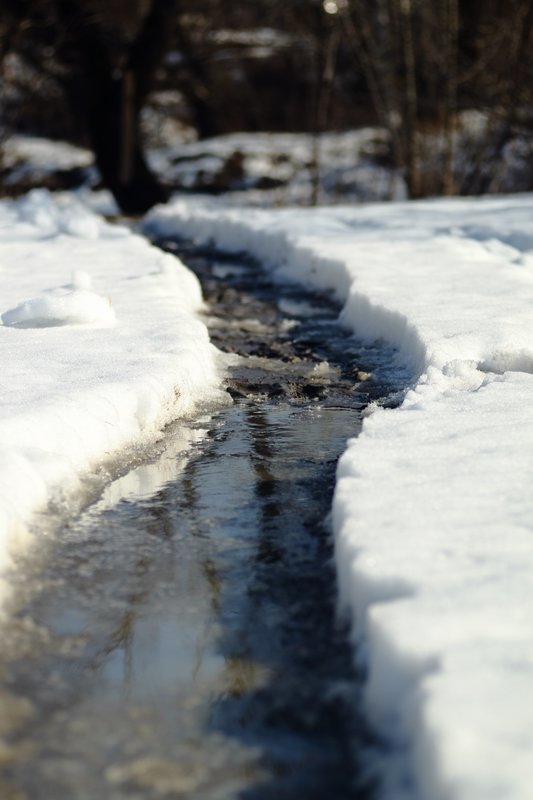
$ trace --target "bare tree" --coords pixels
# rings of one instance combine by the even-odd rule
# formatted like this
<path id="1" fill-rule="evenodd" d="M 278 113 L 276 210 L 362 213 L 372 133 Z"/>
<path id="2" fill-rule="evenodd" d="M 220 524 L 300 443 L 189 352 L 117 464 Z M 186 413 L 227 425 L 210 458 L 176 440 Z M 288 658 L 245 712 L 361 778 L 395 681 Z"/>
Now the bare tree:
<path id="1" fill-rule="evenodd" d="M 140 133 L 140 113 L 172 37 L 176 15 L 176 0 L 137 0 L 131 3 L 124 0 L 58 0 L 6 0 L 10 23 L 10 41 L 5 40 L 4 51 L 13 50 L 28 64 L 45 75 L 63 92 L 74 114 L 81 119 L 104 182 L 113 192 L 121 208 L 127 213 L 142 213 L 156 202 L 164 200 L 168 195 L 149 169 L 144 156 Z"/>
<path id="2" fill-rule="evenodd" d="M 431 126 L 440 145 L 439 163 L 446 161 L 446 168 L 439 168 L 442 179 L 439 187 L 432 186 L 436 193 L 453 191 L 452 167 L 453 157 L 453 132 L 457 102 L 458 39 L 457 0 L 443 0 L 438 5 L 420 0 L 345 0 L 341 6 L 344 22 L 359 62 L 364 70 L 377 113 L 384 127 L 389 131 L 395 163 L 403 174 L 409 195 L 414 198 L 428 193 L 427 168 L 424 156 L 425 131 Z"/>
<path id="3" fill-rule="evenodd" d="M 338 0 L 346 30 L 365 76 L 379 119 L 389 132 L 394 161 L 403 175 L 409 195 L 415 197 L 430 194 L 450 194 L 460 191 L 481 191 L 489 185 L 487 178 L 502 161 L 504 149 L 519 124 L 533 116 L 533 4 L 528 0 L 446 0 L 436 3 L 426 0 Z M 486 147 L 479 141 L 477 154 L 468 165 L 458 159 L 457 144 L 460 114 L 465 108 L 484 111 L 489 121 L 486 132 Z"/>

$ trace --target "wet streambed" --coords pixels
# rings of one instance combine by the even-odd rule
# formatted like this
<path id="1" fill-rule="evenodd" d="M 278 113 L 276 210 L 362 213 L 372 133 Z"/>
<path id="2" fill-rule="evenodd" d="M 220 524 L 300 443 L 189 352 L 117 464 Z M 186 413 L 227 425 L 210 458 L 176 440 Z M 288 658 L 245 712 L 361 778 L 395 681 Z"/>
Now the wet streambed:
<path id="1" fill-rule="evenodd" d="M 18 589 L 20 609 L 5 629 L 0 665 L 0 789 L 1 800 L 150 800 L 160 798 L 279 800 L 293 798 L 340 800 L 372 796 L 358 762 L 365 735 L 358 714 L 358 684 L 345 631 L 334 622 L 335 587 L 327 517 L 331 504 L 336 462 L 348 437 L 358 434 L 363 405 L 386 390 L 369 376 L 369 366 L 387 357 L 378 351 L 365 351 L 336 324 L 338 309 L 332 300 L 286 286 L 281 293 L 254 265 L 217 260 L 189 252 L 188 260 L 201 276 L 210 306 L 211 336 L 220 349 L 241 354 L 229 371 L 227 389 L 234 402 L 194 420 L 169 427 L 158 456 L 109 485 L 99 500 L 63 526 L 38 564 L 21 566 Z"/>

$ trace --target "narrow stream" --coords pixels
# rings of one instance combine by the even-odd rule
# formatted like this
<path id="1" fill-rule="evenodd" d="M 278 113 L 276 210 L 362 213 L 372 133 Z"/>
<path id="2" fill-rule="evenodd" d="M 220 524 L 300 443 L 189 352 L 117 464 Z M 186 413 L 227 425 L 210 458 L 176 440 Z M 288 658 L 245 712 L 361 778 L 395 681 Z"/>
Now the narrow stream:
<path id="1" fill-rule="evenodd" d="M 335 585 L 327 520 L 333 489 L 336 463 L 348 437 L 358 434 L 361 409 L 386 389 L 370 376 L 367 364 L 378 365 L 387 355 L 362 347 L 337 325 L 338 308 L 331 299 L 288 286 L 282 292 L 252 264 L 209 258 L 191 251 L 186 259 L 202 278 L 210 309 L 211 336 L 219 347 L 238 354 L 226 385 L 235 402 L 198 419 L 169 426 L 159 456 L 110 484 L 99 500 L 66 525 L 35 565 L 21 565 L 19 580 L 20 611 L 4 630 L 0 669 L 0 799 L 5 800 L 156 800 L 163 798 L 268 800 L 343 800 L 372 797 L 371 788 L 364 783 L 358 754 L 364 746 L 365 731 L 358 715 L 358 683 L 346 634 L 335 622 Z"/>

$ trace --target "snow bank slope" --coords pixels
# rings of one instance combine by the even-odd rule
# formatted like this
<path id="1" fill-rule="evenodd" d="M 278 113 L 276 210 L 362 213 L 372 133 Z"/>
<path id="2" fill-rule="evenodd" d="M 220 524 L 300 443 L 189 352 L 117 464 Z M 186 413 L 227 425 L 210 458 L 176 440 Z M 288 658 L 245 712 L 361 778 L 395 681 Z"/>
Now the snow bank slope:
<path id="1" fill-rule="evenodd" d="M 113 227 L 81 208 L 71 197 L 54 203 L 45 192 L 35 192 L 20 201 L 0 204 L 0 358 L 3 390 L 0 399 L 0 570 L 4 570 L 32 512 L 59 492 L 76 490 L 80 474 L 122 448 L 155 437 L 162 424 L 190 409 L 195 401 L 214 395 L 217 379 L 214 348 L 210 345 L 205 327 L 194 315 L 202 301 L 197 279 L 174 257 L 166 255 L 123 228 Z"/>
<path id="2" fill-rule="evenodd" d="M 400 409 L 375 409 L 340 461 L 333 511 L 341 605 L 352 612 L 354 633 L 369 669 L 365 695 L 369 719 L 392 749 L 383 748 L 382 797 L 392 800 L 417 797 L 421 800 L 528 800 L 533 780 L 533 410 L 533 197 L 442 201 L 367 207 L 267 212 L 184 205 L 179 202 L 156 211 L 146 221 L 147 227 L 212 241 L 230 251 L 246 249 L 287 276 L 334 289 L 345 305 L 342 318 L 363 338 L 383 338 L 395 345 L 414 379 Z"/>

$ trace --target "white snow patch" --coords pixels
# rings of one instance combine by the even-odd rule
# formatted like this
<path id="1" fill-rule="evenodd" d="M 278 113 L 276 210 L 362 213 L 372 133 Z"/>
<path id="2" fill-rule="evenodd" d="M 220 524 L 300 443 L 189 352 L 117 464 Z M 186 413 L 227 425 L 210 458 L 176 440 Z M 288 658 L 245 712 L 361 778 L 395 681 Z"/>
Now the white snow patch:
<path id="1" fill-rule="evenodd" d="M 6 590 L 5 575 L 18 548 L 32 546 L 28 530 L 33 514 L 53 501 L 84 491 L 84 475 L 106 461 L 116 459 L 123 450 L 155 440 L 165 424 L 206 402 L 220 399 L 219 382 L 222 362 L 196 312 L 203 306 L 198 280 L 176 258 L 162 252 L 123 227 L 109 225 L 68 194 L 53 199 L 47 192 L 36 191 L 15 202 L 0 202 L 0 290 L 2 321 L 0 328 L 0 357 L 4 390 L 0 399 L 0 600 Z"/>
<path id="2" fill-rule="evenodd" d="M 1 318 L 4 325 L 23 328 L 89 324 L 109 325 L 115 322 L 115 314 L 109 299 L 86 289 L 60 290 L 31 299 L 20 304 L 14 308 L 2 313 Z"/>
<path id="3" fill-rule="evenodd" d="M 12 135 L 3 144 L 3 158 L 6 165 L 11 167 L 23 161 L 34 167 L 53 169 L 65 169 L 90 166 L 93 161 L 93 156 L 90 150 L 76 146 L 64 141 L 54 141 L 44 138 L 25 135 Z"/>

